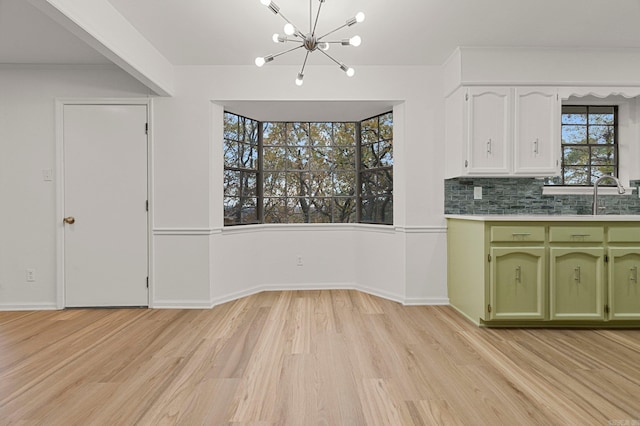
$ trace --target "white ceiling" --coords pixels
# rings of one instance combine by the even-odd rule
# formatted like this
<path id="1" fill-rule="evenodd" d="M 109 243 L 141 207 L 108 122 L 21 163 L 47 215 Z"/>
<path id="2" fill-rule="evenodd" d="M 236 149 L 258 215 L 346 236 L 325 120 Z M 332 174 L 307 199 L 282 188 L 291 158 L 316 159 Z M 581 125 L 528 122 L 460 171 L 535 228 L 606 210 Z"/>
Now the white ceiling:
<path id="1" fill-rule="evenodd" d="M 444 61 L 456 46 L 537 46 L 560 47 L 640 47 L 640 0 L 349 0 L 325 0 L 318 28 L 323 32 L 339 25 L 360 10 L 366 13 L 367 21 L 335 34 L 337 39 L 358 34 L 364 39 L 360 48 L 336 47 L 331 50 L 337 58 L 350 65 L 439 65 Z M 255 57 L 279 51 L 283 47 L 272 44 L 271 34 L 282 31 L 282 20 L 260 4 L 259 0 L 110 0 L 114 7 L 127 19 L 174 65 L 251 65 Z M 108 61 L 47 17 L 25 0 L 0 0 L 0 63 L 102 64 Z M 308 0 L 276 0 L 282 12 L 304 30 L 308 26 Z M 301 63 L 303 51 L 276 59 L 281 64 L 296 64 Z M 309 65 L 330 63 L 322 55 L 313 54 Z"/>

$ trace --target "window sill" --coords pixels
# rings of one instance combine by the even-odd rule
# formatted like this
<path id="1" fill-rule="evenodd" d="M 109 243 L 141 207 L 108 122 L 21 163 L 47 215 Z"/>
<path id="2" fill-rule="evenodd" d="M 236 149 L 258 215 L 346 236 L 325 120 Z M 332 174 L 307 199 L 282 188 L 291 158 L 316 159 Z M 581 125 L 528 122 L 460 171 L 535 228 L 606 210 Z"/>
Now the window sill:
<path id="1" fill-rule="evenodd" d="M 593 187 L 581 187 L 559 186 L 543 186 L 542 195 L 593 195 L 594 190 Z M 625 187 L 625 194 L 618 194 L 618 190 L 617 187 L 598 187 L 598 195 L 624 195 L 629 196 L 636 192 L 636 187 Z"/>

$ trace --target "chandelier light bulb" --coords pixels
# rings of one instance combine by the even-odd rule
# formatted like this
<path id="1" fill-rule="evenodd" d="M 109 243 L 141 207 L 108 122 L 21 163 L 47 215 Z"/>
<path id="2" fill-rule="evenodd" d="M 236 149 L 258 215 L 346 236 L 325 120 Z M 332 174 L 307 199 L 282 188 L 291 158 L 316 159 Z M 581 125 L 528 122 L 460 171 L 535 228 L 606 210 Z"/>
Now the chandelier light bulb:
<path id="1" fill-rule="evenodd" d="M 299 73 L 295 81 L 296 85 L 298 86 L 302 86 L 303 84 L 303 77 L 304 77 L 302 73 Z"/>
<path id="2" fill-rule="evenodd" d="M 349 44 L 352 46 L 357 47 L 361 45 L 362 40 L 360 36 L 357 35 L 352 37 L 349 40 Z"/>
<path id="3" fill-rule="evenodd" d="M 269 6 L 271 4 L 271 0 L 260 0 L 261 4 L 265 6 Z"/>
<path id="4" fill-rule="evenodd" d="M 287 23 L 284 27 L 284 31 L 286 35 L 293 35 L 295 32 L 295 28 L 291 23 Z"/>
<path id="5" fill-rule="evenodd" d="M 265 64 L 265 60 L 264 57 L 257 57 L 255 60 L 255 62 L 256 66 L 261 67 Z"/>
<path id="6" fill-rule="evenodd" d="M 272 39 L 274 43 L 278 43 L 281 42 L 280 35 L 278 33 L 274 33 L 272 37 Z M 283 39 L 282 41 L 284 41 Z"/>
<path id="7" fill-rule="evenodd" d="M 329 49 L 330 45 L 330 44 L 326 42 L 322 42 L 318 44 L 318 48 L 324 51 L 327 51 Z"/>
<path id="8" fill-rule="evenodd" d="M 365 14 L 362 12 L 358 12 L 355 17 L 357 23 L 360 23 L 364 21 L 365 19 Z"/>
<path id="9" fill-rule="evenodd" d="M 351 67 L 347 69 L 346 74 L 349 77 L 353 77 L 355 74 L 355 70 Z"/>

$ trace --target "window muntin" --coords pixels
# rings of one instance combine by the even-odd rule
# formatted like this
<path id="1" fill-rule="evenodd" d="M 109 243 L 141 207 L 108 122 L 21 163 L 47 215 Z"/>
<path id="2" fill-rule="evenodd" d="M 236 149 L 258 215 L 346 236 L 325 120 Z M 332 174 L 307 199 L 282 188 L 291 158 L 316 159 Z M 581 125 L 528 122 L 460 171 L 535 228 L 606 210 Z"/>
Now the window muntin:
<path id="1" fill-rule="evenodd" d="M 618 106 L 574 105 L 562 106 L 562 171 L 561 176 L 548 179 L 546 183 L 553 185 L 580 186 L 592 186 L 599 177 L 612 174 L 618 176 Z"/>
<path id="2" fill-rule="evenodd" d="M 257 223 L 350 223 L 357 222 L 393 224 L 392 183 L 393 152 L 392 147 L 392 112 L 360 122 L 260 122 L 225 112 L 224 121 L 225 166 L 224 193 L 225 225 Z"/>

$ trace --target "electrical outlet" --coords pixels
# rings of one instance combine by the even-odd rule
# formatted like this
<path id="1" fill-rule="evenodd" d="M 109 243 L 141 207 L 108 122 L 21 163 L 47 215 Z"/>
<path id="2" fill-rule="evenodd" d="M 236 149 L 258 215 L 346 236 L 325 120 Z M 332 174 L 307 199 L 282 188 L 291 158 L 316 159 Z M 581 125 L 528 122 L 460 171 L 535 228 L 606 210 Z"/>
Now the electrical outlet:
<path id="1" fill-rule="evenodd" d="M 25 270 L 26 274 L 26 281 L 29 282 L 35 282 L 36 280 L 35 273 L 35 269 L 31 268 L 28 268 Z"/>
<path id="2" fill-rule="evenodd" d="M 297 258 L 297 266 L 303 266 L 303 259 L 301 255 L 298 255 Z"/>
<path id="3" fill-rule="evenodd" d="M 474 200 L 481 200 L 482 198 L 482 187 L 474 187 Z"/>

